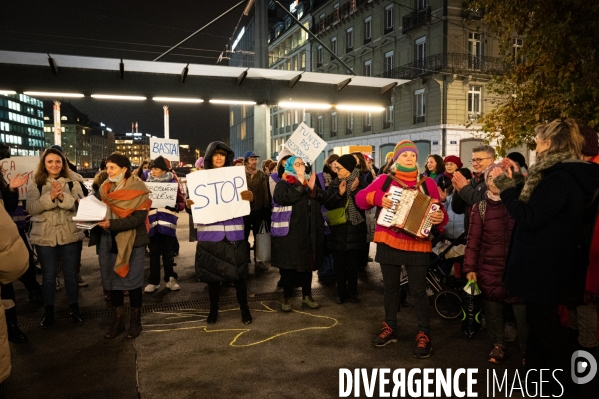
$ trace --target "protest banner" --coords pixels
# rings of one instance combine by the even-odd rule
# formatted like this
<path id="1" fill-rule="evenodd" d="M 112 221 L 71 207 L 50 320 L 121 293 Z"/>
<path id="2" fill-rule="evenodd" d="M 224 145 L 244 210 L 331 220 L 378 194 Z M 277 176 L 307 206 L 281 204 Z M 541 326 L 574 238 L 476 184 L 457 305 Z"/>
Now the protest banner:
<path id="1" fill-rule="evenodd" d="M 155 159 L 161 156 L 170 161 L 179 161 L 179 144 L 178 140 L 174 139 L 166 139 L 151 137 L 150 140 L 150 159 Z"/>
<path id="2" fill-rule="evenodd" d="M 241 199 L 240 193 L 247 190 L 247 186 L 245 168 L 233 167 L 224 167 L 222 168 L 198 171 L 191 173 L 187 175 L 187 184 L 189 192 L 189 198 L 195 202 L 191 208 L 194 223 L 201 224 L 208 224 L 228 220 L 232 218 L 244 216 L 250 214 L 250 203 Z"/>
<path id="3" fill-rule="evenodd" d="M 163 208 L 167 206 L 174 207 L 176 203 L 177 193 L 178 187 L 178 183 L 174 182 L 164 183 L 149 182 L 145 182 L 146 186 L 153 192 L 149 196 L 150 200 L 152 200 L 151 208 Z"/>
<path id="4" fill-rule="evenodd" d="M 299 126 L 285 143 L 285 147 L 291 151 L 295 155 L 301 158 L 306 163 L 314 164 L 314 162 L 327 145 L 327 143 L 315 133 L 314 129 L 310 128 L 303 121 Z"/>
<path id="5" fill-rule="evenodd" d="M 4 177 L 7 182 L 17 174 L 29 176 L 29 180 L 26 184 L 19 188 L 19 200 L 26 200 L 27 191 L 27 187 L 31 180 L 40 161 L 40 157 L 32 157 L 19 156 L 15 157 L 7 158 L 0 161 L 0 166 L 4 172 Z"/>

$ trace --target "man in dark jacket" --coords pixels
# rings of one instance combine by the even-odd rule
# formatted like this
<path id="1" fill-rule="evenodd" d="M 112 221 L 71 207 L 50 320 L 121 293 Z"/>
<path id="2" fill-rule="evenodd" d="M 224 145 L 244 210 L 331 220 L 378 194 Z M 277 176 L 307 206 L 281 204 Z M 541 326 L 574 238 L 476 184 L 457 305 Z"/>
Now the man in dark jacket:
<path id="1" fill-rule="evenodd" d="M 467 230 L 469 215 L 468 208 L 485 198 L 485 194 L 487 190 L 486 184 L 484 180 L 484 172 L 489 166 L 495 162 L 495 150 L 490 145 L 481 145 L 472 149 L 473 156 L 471 161 L 474 172 L 472 179 L 469 181 L 459 172 L 454 173 L 452 181 L 455 190 L 457 194 L 453 196 L 452 203 L 452 209 L 455 214 L 466 214 L 465 225 L 465 229 Z"/>
<path id="2" fill-rule="evenodd" d="M 268 184 L 268 176 L 262 171 L 258 169 L 257 165 L 259 156 L 251 150 L 244 153 L 244 164 L 246 171 L 246 175 L 248 190 L 252 192 L 254 200 L 251 204 L 251 213 L 244 217 L 244 228 L 245 238 L 248 243 L 248 249 L 250 248 L 249 243 L 249 237 L 250 229 L 253 233 L 254 239 L 254 248 L 256 245 L 256 238 L 264 218 L 264 209 L 270 207 Z M 269 267 L 262 262 L 257 262 L 255 261 L 255 268 L 259 270 L 267 270 Z M 248 251 L 248 263 L 251 262 L 249 250 Z M 254 258 L 256 251 L 254 250 Z"/>

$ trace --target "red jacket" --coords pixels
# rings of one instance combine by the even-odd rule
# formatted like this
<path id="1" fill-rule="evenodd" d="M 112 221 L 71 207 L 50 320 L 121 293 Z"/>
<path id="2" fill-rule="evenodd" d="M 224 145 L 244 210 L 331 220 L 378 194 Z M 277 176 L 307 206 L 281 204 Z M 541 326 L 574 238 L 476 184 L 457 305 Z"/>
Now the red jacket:
<path id="1" fill-rule="evenodd" d="M 485 299 L 493 301 L 509 303 L 524 303 L 521 299 L 507 291 L 502 281 L 513 227 L 515 223 L 502 203 L 491 200 L 488 197 L 472 206 L 468 237 L 462 273 L 476 272 L 478 284 Z M 486 208 L 483 214 L 480 204 L 484 201 Z"/>

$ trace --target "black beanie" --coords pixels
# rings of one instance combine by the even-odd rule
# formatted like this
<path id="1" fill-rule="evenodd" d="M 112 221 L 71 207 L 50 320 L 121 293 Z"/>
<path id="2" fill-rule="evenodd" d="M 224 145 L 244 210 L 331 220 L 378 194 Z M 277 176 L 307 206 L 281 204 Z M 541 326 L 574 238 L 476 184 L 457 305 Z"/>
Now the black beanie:
<path id="1" fill-rule="evenodd" d="M 351 173 L 356 168 L 357 162 L 354 156 L 350 154 L 347 154 L 340 157 L 335 161 L 338 163 L 346 169 Z"/>
<path id="2" fill-rule="evenodd" d="M 153 160 L 149 166 L 150 169 L 154 168 L 158 168 L 163 170 L 165 171 L 169 171 L 169 169 L 165 160 L 162 156 L 159 156 L 159 157 Z"/>

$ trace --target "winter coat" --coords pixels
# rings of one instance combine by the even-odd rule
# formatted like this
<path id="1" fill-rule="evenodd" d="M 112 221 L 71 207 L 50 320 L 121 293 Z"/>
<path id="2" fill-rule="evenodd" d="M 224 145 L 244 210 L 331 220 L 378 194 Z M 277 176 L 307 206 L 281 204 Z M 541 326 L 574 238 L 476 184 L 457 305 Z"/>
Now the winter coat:
<path id="1" fill-rule="evenodd" d="M 8 212 L 12 212 L 16 210 L 18 206 L 19 198 L 19 194 L 18 190 L 11 190 L 9 184 L 5 181 L 4 176 L 0 173 L 0 201 L 4 204 L 0 203 L 0 205 Z"/>
<path id="2" fill-rule="evenodd" d="M 324 221 L 321 211 L 321 205 L 326 199 L 326 192 L 316 186 L 312 192 L 297 181 L 293 185 L 282 178 L 275 186 L 273 198 L 274 202 L 282 206 L 292 206 L 292 212 L 290 222 L 289 232 L 286 236 L 278 237 L 272 237 L 271 256 L 271 264 L 281 269 L 312 270 L 321 266 L 324 258 Z"/>
<path id="3" fill-rule="evenodd" d="M 0 206 L 0 226 L 2 226 L 2 234 L 0 234 L 0 283 L 4 284 L 8 284 L 20 277 L 27 269 L 29 265 L 29 258 L 28 251 L 23 240 L 21 238 L 17 228 L 4 208 Z M 11 373 L 11 364 L 10 353 L 5 316 L 4 306 L 0 300 L 0 383 L 4 381 Z"/>
<path id="4" fill-rule="evenodd" d="M 504 205 L 499 201 L 495 201 L 487 198 L 472 207 L 468 240 L 467 242 L 462 273 L 477 272 L 477 282 L 485 299 L 492 301 L 510 303 L 523 303 L 523 301 L 507 291 L 502 281 L 514 222 Z"/>
<path id="5" fill-rule="evenodd" d="M 453 211 L 458 214 L 464 214 L 468 212 L 468 207 L 484 199 L 487 188 L 483 173 L 474 175 L 470 182 L 459 191 L 455 197 L 452 206 Z"/>
<path id="6" fill-rule="evenodd" d="M 327 237 L 327 249 L 335 251 L 344 251 L 367 250 L 369 246 L 367 239 L 367 230 L 365 212 L 356 207 L 364 221 L 354 226 L 349 220 L 348 212 L 346 208 L 347 223 L 338 225 L 330 226 L 330 233 Z M 328 210 L 345 207 L 347 197 L 345 193 L 342 197 L 339 193 L 339 187 L 340 181 L 337 177 L 329 186 L 326 192 L 326 200 L 323 206 Z M 355 204 L 355 196 L 361 190 L 367 187 L 366 181 L 361 179 L 356 190 L 351 193 L 352 200 Z M 350 190 L 349 186 L 346 190 Z"/>
<path id="7" fill-rule="evenodd" d="M 515 221 L 510 250 L 506 264 L 505 285 L 508 290 L 530 302 L 545 304 L 558 304 L 564 302 L 573 289 L 584 290 L 584 280 L 586 276 L 586 268 L 579 253 L 584 207 L 594 192 L 599 186 L 599 165 L 580 161 L 558 162 L 543 172 L 543 177 L 532 193 L 528 202 L 518 200 L 524 184 L 505 189 L 501 193 L 501 200 Z M 494 183 L 501 189 L 497 178 Z M 582 297 L 582 292 L 573 295 Z"/>
<path id="8" fill-rule="evenodd" d="M 447 196 L 444 205 L 448 215 L 448 224 L 444 227 L 446 238 L 450 239 L 454 239 L 456 238 L 465 231 L 465 215 L 455 213 L 452 208 L 452 203 L 454 199 L 458 194 L 454 192 Z"/>
<path id="9" fill-rule="evenodd" d="M 246 242 L 243 235 L 243 218 L 234 218 L 229 220 L 205 225 L 198 225 L 195 265 L 196 275 L 199 281 L 210 283 L 236 281 L 247 278 L 248 272 L 247 255 L 248 251 Z M 233 166 L 234 152 L 224 143 L 216 141 L 209 144 L 204 157 L 205 170 L 213 169 L 212 158 L 217 149 L 224 150 L 227 154 L 224 167 Z M 203 232 L 200 226 L 209 229 L 213 227 L 219 230 L 230 230 L 230 225 L 236 225 L 237 230 L 223 233 L 223 238 L 218 241 L 210 241 L 201 239 Z M 239 232 L 241 232 L 237 240 L 229 239 Z M 192 213 L 187 207 L 186 212 Z"/>
<path id="10" fill-rule="evenodd" d="M 30 236 L 30 241 L 32 245 L 48 246 L 53 247 L 57 245 L 64 245 L 83 240 L 84 236 L 83 231 L 77 228 L 75 223 L 71 218 L 76 215 L 76 199 L 82 197 L 83 193 L 80 185 L 69 177 L 67 178 L 60 177 L 57 181 L 61 183 L 64 197 L 62 202 L 57 199 L 51 200 L 50 193 L 52 189 L 51 183 L 54 179 L 48 177 L 45 185 L 41 187 L 41 195 L 34 179 L 30 179 L 28 188 L 26 206 L 27 210 L 31 216 L 32 228 Z M 71 191 L 69 189 L 69 182 L 73 182 Z"/>

